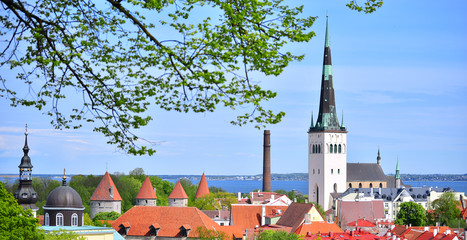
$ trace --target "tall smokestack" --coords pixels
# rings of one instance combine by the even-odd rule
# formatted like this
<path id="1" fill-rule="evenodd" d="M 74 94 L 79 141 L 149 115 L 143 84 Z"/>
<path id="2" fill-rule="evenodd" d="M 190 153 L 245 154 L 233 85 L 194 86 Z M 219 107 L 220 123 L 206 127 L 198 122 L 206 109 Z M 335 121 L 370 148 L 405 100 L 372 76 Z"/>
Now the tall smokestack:
<path id="1" fill-rule="evenodd" d="M 264 136 L 263 157 L 263 192 L 270 192 L 271 190 L 271 170 L 270 149 L 270 130 L 264 130 Z"/>

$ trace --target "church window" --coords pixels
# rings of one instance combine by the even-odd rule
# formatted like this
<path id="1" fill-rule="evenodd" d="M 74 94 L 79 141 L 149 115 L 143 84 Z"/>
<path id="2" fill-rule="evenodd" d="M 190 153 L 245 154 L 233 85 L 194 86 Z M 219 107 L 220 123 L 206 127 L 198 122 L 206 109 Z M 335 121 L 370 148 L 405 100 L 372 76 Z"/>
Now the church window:
<path id="1" fill-rule="evenodd" d="M 379 188 L 383 188 L 383 186 L 381 182 L 379 185 Z"/>
<path id="2" fill-rule="evenodd" d="M 331 144 L 329 148 L 329 152 L 332 153 L 333 153 L 333 145 Z"/>
<path id="3" fill-rule="evenodd" d="M 339 144 L 338 147 L 338 153 L 341 153 L 341 144 Z"/>
<path id="4" fill-rule="evenodd" d="M 318 174 L 320 174 L 320 169 L 318 169 Z"/>
<path id="5" fill-rule="evenodd" d="M 349 188 L 352 188 L 352 183 L 349 183 Z"/>
<path id="6" fill-rule="evenodd" d="M 56 226 L 63 226 L 63 215 L 62 213 L 58 213 L 56 216 Z"/>
<path id="7" fill-rule="evenodd" d="M 315 174 L 315 169 L 313 169 L 313 174 Z"/>
<path id="8" fill-rule="evenodd" d="M 362 183 L 359 183 L 359 188 L 362 188 Z"/>
<path id="9" fill-rule="evenodd" d="M 316 145 L 313 145 L 313 150 L 312 148 L 314 154 L 315 152 L 316 154 Z"/>
<path id="10" fill-rule="evenodd" d="M 318 147 L 318 153 L 321 153 L 321 149 L 319 144 Z"/>
<path id="11" fill-rule="evenodd" d="M 44 224 L 45 226 L 49 226 L 50 223 L 49 218 L 49 213 L 45 213 L 44 220 Z"/>
<path id="12" fill-rule="evenodd" d="M 71 226 L 78 226 L 78 215 L 75 213 L 73 213 L 71 217 Z"/>
<path id="13" fill-rule="evenodd" d="M 338 174 L 340 174 L 340 169 L 338 169 Z"/>
<path id="14" fill-rule="evenodd" d="M 331 174 L 333 174 L 333 169 L 331 169 Z"/>
<path id="15" fill-rule="evenodd" d="M 369 188 L 373 188 L 373 184 L 371 183 L 370 182 Z"/>
<path id="16" fill-rule="evenodd" d="M 337 183 L 335 183 L 334 186 L 334 192 L 337 192 Z"/>
<path id="17" fill-rule="evenodd" d="M 337 153 L 337 146 L 338 145 L 334 144 L 334 153 Z"/>

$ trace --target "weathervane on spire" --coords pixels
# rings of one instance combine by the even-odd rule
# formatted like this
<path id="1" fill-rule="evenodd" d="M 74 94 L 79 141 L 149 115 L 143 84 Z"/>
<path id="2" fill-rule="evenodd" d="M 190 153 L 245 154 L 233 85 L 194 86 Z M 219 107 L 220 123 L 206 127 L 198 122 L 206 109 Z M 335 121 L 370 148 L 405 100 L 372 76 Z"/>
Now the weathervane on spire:
<path id="1" fill-rule="evenodd" d="M 25 130 L 25 135 L 28 135 L 28 130 L 27 132 L 28 128 L 28 125 L 26 123 Z"/>
<path id="2" fill-rule="evenodd" d="M 67 177 L 66 176 L 66 171 L 64 167 L 63 175 L 62 180 L 63 178 L 62 183 L 63 184 L 61 185 L 66 186 L 66 181 Z"/>

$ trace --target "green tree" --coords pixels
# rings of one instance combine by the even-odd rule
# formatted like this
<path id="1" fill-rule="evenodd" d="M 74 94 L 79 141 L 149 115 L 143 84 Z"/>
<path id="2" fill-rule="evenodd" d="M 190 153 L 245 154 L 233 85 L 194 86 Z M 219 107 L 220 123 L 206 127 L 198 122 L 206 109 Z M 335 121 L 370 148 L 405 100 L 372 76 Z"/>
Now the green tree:
<path id="1" fill-rule="evenodd" d="M 139 180 L 139 181 L 143 182 L 146 177 L 146 176 L 143 169 L 141 168 L 136 168 L 132 170 L 129 173 L 130 176 L 134 178 Z"/>
<path id="2" fill-rule="evenodd" d="M 126 212 L 127 211 L 136 204 L 136 197 L 142 185 L 142 182 L 130 176 L 123 175 L 121 176 L 117 176 L 111 175 L 112 179 L 114 182 L 122 199 L 122 212 Z"/>
<path id="3" fill-rule="evenodd" d="M 58 230 L 54 231 L 48 232 L 45 234 L 45 240 L 85 240 L 86 238 L 81 236 L 78 234 L 77 233 L 64 230 Z"/>
<path id="4" fill-rule="evenodd" d="M 8 192 L 4 187 L 3 182 L 0 182 L 0 239 L 10 239 L 14 240 L 31 239 L 44 239 L 44 236 L 41 231 L 38 230 L 38 219 L 34 218 L 30 210 L 24 211 L 22 206 L 19 205 L 13 195 Z"/>
<path id="5" fill-rule="evenodd" d="M 221 209 L 226 210 L 230 210 L 231 208 L 231 204 L 236 204 L 238 201 L 235 195 L 236 194 L 224 192 L 217 192 L 215 193 L 211 193 L 208 195 L 194 200 L 194 202 L 193 206 L 201 210 L 219 210 Z"/>
<path id="6" fill-rule="evenodd" d="M 196 233 L 198 234 L 200 240 L 226 240 L 230 239 L 227 234 L 221 231 L 209 230 L 204 227 L 199 227 L 196 229 Z"/>
<path id="7" fill-rule="evenodd" d="M 399 211 L 396 217 L 395 224 L 398 225 L 407 225 L 411 224 L 413 226 L 424 226 L 426 222 L 426 210 L 420 205 L 414 202 L 405 202 L 400 205 L 400 207 Z"/>
<path id="8" fill-rule="evenodd" d="M 115 220 L 121 216 L 121 214 L 113 211 L 111 212 L 101 212 L 96 214 L 92 220 L 94 221 L 99 220 Z"/>
<path id="9" fill-rule="evenodd" d="M 432 202 L 431 206 L 434 211 L 434 216 L 432 219 L 441 224 L 439 225 L 450 226 L 457 227 L 457 221 L 460 217 L 460 210 L 457 208 L 458 200 L 457 201 L 453 192 L 444 192 L 440 197 Z"/>
<path id="10" fill-rule="evenodd" d="M 302 240 L 303 238 L 302 236 L 294 233 L 289 233 L 285 231 L 281 231 L 265 230 L 266 231 L 261 231 L 258 235 L 256 239 L 259 240 Z"/>

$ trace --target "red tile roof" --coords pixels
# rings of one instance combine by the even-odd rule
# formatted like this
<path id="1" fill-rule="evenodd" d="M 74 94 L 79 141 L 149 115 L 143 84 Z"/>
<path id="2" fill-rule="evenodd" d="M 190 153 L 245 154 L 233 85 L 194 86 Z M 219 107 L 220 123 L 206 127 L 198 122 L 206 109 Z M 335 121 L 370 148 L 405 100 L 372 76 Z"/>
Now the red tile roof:
<path id="1" fill-rule="evenodd" d="M 196 231 L 199 226 L 211 230 L 219 229 L 221 227 L 198 209 L 193 207 L 178 207 L 156 206 L 135 206 L 113 222 L 112 227 L 117 231 L 121 230 L 121 225 L 126 223 L 129 227 L 127 235 L 130 236 L 149 236 L 150 232 L 150 226 L 159 226 L 160 228 L 157 237 L 180 237 L 181 229 L 182 225 L 185 229 L 191 228 L 187 237 L 194 238 L 199 237 L 197 231 Z"/>
<path id="2" fill-rule="evenodd" d="M 195 198 L 199 198 L 205 196 L 205 195 L 209 195 L 209 189 L 206 178 L 204 172 L 203 174 L 199 183 L 199 184 Z"/>
<path id="3" fill-rule="evenodd" d="M 137 196 L 136 199 L 157 199 L 157 197 L 151 182 L 149 178 L 149 176 L 147 176 L 142 185 L 140 190 L 139 191 Z"/>
<path id="4" fill-rule="evenodd" d="M 273 192 L 250 192 L 250 200 L 251 204 L 257 203 L 264 204 L 272 201 L 273 200 L 277 199 L 285 195 Z"/>
<path id="5" fill-rule="evenodd" d="M 178 181 L 173 190 L 169 196 L 168 198 L 171 199 L 188 199 L 188 197 L 180 182 L 181 181 Z"/>
<path id="6" fill-rule="evenodd" d="M 324 240 L 383 240 L 387 239 L 389 240 L 390 237 L 384 236 L 379 236 L 368 233 L 361 231 L 353 231 L 349 232 L 347 231 L 345 232 L 333 232 L 329 233 L 313 234 L 308 235 L 303 239 L 308 240 L 315 240 L 319 238 L 319 239 Z"/>
<path id="7" fill-rule="evenodd" d="M 117 189 L 108 172 L 106 172 L 101 181 L 95 190 L 90 200 L 93 201 L 97 200 L 100 201 L 121 201 L 122 199 Z M 113 196 L 111 196 L 111 188 L 113 192 Z"/>
<path id="8" fill-rule="evenodd" d="M 252 228 L 256 227 L 261 225 L 262 213 L 262 205 L 253 205 L 247 204 L 249 205 L 239 204 L 231 204 L 231 214 L 232 216 L 231 221 L 232 225 L 240 227 L 241 229 Z M 271 215 L 273 212 L 273 210 L 281 210 L 283 213 L 289 206 L 273 206 L 265 205 L 265 215 Z"/>
<path id="9" fill-rule="evenodd" d="M 297 234 L 306 236 L 309 233 L 314 234 L 321 233 L 338 232 L 342 232 L 342 230 L 337 224 L 333 223 L 329 223 L 325 221 L 314 221 L 309 224 L 303 224 L 294 232 Z"/>
<path id="10" fill-rule="evenodd" d="M 364 219 L 358 219 L 358 220 L 348 223 L 347 226 L 356 227 L 356 226 L 359 227 L 375 227 L 376 225 L 372 222 L 368 221 Z"/>

